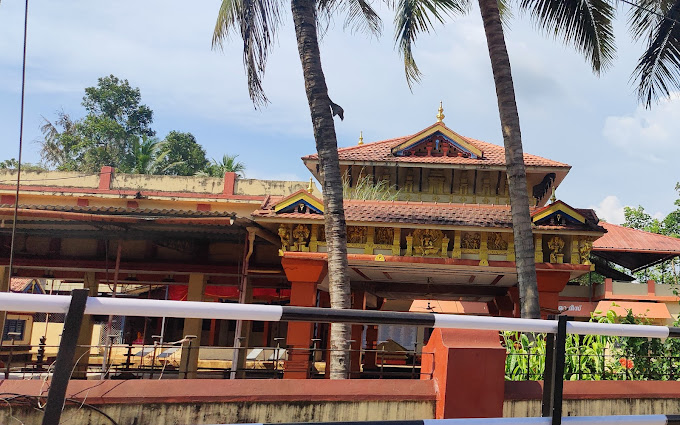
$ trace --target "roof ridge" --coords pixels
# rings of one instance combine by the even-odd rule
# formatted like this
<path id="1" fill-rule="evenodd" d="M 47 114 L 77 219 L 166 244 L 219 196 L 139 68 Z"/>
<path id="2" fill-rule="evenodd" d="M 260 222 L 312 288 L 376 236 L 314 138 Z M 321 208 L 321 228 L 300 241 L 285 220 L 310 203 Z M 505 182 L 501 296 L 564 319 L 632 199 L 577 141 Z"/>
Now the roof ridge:
<path id="1" fill-rule="evenodd" d="M 531 153 L 523 152 L 523 155 L 544 160 L 550 161 L 568 167 L 572 167 L 569 164 L 558 161 Z M 498 147 L 505 149 L 503 145 L 499 145 L 489 142 L 469 137 L 463 136 L 464 137 L 474 144 L 474 142 L 490 145 Z M 556 164 L 551 166 L 557 166 Z"/>

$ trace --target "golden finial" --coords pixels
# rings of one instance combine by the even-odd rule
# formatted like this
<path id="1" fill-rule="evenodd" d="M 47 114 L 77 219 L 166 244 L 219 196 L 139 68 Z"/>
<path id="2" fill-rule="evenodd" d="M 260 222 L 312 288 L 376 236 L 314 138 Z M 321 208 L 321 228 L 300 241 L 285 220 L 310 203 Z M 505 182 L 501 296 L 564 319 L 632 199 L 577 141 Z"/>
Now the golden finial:
<path id="1" fill-rule="evenodd" d="M 552 194 L 550 198 L 551 203 L 557 202 L 556 201 L 555 189 L 553 186 L 552 190 Z"/>
<path id="2" fill-rule="evenodd" d="M 312 194 L 314 189 L 314 186 L 313 179 L 311 176 L 310 179 L 309 184 L 307 189 L 308 193 Z"/>
<path id="3" fill-rule="evenodd" d="M 443 120 L 445 117 L 443 109 L 443 103 L 441 100 L 440 103 L 437 115 L 436 114 L 437 122 L 442 123 L 443 123 Z"/>
<path id="4" fill-rule="evenodd" d="M 358 143 L 358 145 L 362 145 L 364 144 L 363 139 L 363 133 L 364 132 L 360 131 L 360 137 Z"/>

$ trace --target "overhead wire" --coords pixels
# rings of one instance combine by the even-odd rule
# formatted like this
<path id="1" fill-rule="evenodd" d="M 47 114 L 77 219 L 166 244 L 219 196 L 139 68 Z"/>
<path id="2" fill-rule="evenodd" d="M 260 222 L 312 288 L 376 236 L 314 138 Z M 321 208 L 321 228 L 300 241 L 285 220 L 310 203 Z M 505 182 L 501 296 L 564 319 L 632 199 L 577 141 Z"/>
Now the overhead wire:
<path id="1" fill-rule="evenodd" d="M 27 41 L 27 33 L 28 11 L 29 1 L 25 0 L 24 23 L 23 51 L 22 64 L 21 102 L 20 109 L 19 142 L 19 147 L 17 169 L 17 175 L 15 197 L 14 202 L 13 221 L 10 246 L 9 271 L 8 276 L 9 281 L 8 292 L 11 286 L 12 268 L 13 269 L 16 234 L 20 190 L 21 174 L 23 139 L 25 100 L 26 63 Z"/>
<path id="2" fill-rule="evenodd" d="M 619 0 L 629 5 L 645 11 L 649 13 L 657 16 L 669 21 L 680 24 L 680 21 L 677 20 L 655 11 L 640 5 L 628 0 Z"/>

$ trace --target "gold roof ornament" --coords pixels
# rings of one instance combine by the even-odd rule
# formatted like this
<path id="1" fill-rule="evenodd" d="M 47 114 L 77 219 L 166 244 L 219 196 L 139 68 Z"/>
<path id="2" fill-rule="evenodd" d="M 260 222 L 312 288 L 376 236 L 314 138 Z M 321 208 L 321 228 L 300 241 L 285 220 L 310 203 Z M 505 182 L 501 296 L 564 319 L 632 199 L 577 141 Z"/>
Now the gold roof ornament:
<path id="1" fill-rule="evenodd" d="M 443 107 L 443 103 L 441 100 L 439 105 L 438 112 L 436 116 L 438 124 L 439 123 L 443 123 L 443 119 L 445 118 Z"/>
<path id="2" fill-rule="evenodd" d="M 314 187 L 313 179 L 314 178 L 310 177 L 309 186 L 308 184 L 307 192 L 311 194 L 313 193 Z"/>
<path id="3" fill-rule="evenodd" d="M 360 135 L 358 143 L 358 145 L 362 145 L 364 144 L 363 139 L 363 131 L 360 131 Z"/>
<path id="4" fill-rule="evenodd" d="M 555 187 L 552 188 L 552 193 L 550 199 L 551 203 L 552 203 L 556 202 Z"/>

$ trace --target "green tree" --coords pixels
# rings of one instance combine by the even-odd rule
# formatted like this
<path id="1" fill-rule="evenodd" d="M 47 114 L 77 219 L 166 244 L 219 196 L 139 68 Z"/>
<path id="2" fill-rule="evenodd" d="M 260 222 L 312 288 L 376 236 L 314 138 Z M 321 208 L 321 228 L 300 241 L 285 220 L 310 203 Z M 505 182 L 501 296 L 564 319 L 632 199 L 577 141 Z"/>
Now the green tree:
<path id="1" fill-rule="evenodd" d="M 336 0 L 291 0 L 290 5 L 313 129 L 319 159 L 323 198 L 325 210 L 324 218 L 326 235 L 330 300 L 332 308 L 351 308 L 346 239 L 346 227 L 343 203 L 342 181 L 337 150 L 337 140 L 333 118 L 334 114 L 343 117 L 343 109 L 331 101 L 322 67 L 318 38 L 318 14 L 330 16 L 337 12 L 347 12 L 347 24 L 358 23 L 357 28 L 376 32 L 380 27 L 380 20 L 366 0 L 347 0 L 343 2 Z M 268 54 L 272 47 L 280 20 L 283 3 L 271 0 L 245 1 L 222 0 L 213 37 L 213 47 L 220 47 L 231 31 L 237 32 L 243 42 L 243 59 L 248 79 L 249 94 L 256 107 L 267 103 L 262 84 L 262 77 L 266 68 Z M 347 378 L 349 364 L 348 342 L 351 338 L 351 326 L 347 324 L 334 324 L 331 329 L 330 379 Z"/>
<path id="2" fill-rule="evenodd" d="M 141 104 L 141 94 L 139 88 L 132 88 L 127 80 L 121 80 L 113 75 L 99 78 L 97 86 L 86 88 L 82 104 L 90 115 L 109 118 L 119 124 L 128 135 L 139 135 L 154 136 L 155 132 L 150 127 L 153 120 L 153 112 L 148 106 Z"/>
<path id="3" fill-rule="evenodd" d="M 156 133 L 150 128 L 153 118 L 153 112 L 145 105 L 141 104 L 141 96 L 138 88 L 132 88 L 126 80 L 120 80 L 113 75 L 98 79 L 98 86 L 86 88 L 82 104 L 88 113 L 83 119 L 75 120 L 63 112 L 58 112 L 58 119 L 53 123 L 45 119 L 41 128 L 44 137 L 40 154 L 46 163 L 57 167 L 57 169 L 71 171 L 96 172 L 104 165 L 110 165 L 122 172 L 131 172 L 135 165 L 135 160 L 132 151 L 133 144 L 143 136 L 152 136 Z"/>
<path id="4" fill-rule="evenodd" d="M 519 118 L 509 58 L 505 41 L 499 3 L 505 6 L 505 2 L 494 0 L 478 0 L 493 73 L 504 144 L 516 256 L 516 266 L 520 293 L 522 317 L 535 318 L 540 317 L 531 220 Z M 566 43 L 573 44 L 588 60 L 597 74 L 612 62 L 614 47 L 611 20 L 615 10 L 607 0 L 520 0 L 519 7 L 531 15 L 537 26 L 547 33 L 560 38 Z M 403 56 L 407 81 L 418 81 L 420 74 L 412 54 L 412 47 L 418 34 L 431 28 L 430 15 L 441 20 L 441 9 L 425 6 L 414 0 L 401 0 L 397 3 L 396 32 L 397 43 Z M 459 0 L 456 7 L 450 9 L 454 14 L 468 11 L 470 4 L 467 0 Z"/>
<path id="5" fill-rule="evenodd" d="M 164 170 L 162 174 L 186 176 L 194 175 L 201 171 L 205 170 L 208 165 L 204 148 L 197 142 L 195 137 L 190 133 L 185 132 L 171 131 L 163 140 L 159 154 L 159 159 Z"/>
<path id="6" fill-rule="evenodd" d="M 48 171 L 48 168 L 41 164 L 26 163 L 22 163 L 21 167 L 22 171 L 37 172 Z M 18 169 L 18 162 L 15 158 L 11 158 L 6 160 L 0 161 L 0 170 L 14 170 Z"/>
<path id="7" fill-rule="evenodd" d="M 246 167 L 243 163 L 236 160 L 239 155 L 232 155 L 224 154 L 220 161 L 213 159 L 211 163 L 205 168 L 205 173 L 210 176 L 223 178 L 226 172 L 234 172 L 241 178 L 245 177 L 245 171 Z"/>

